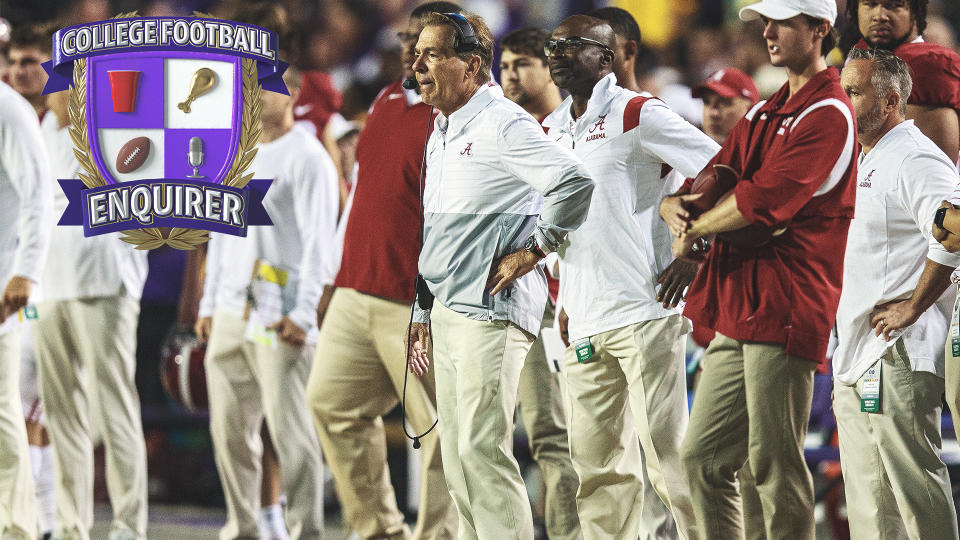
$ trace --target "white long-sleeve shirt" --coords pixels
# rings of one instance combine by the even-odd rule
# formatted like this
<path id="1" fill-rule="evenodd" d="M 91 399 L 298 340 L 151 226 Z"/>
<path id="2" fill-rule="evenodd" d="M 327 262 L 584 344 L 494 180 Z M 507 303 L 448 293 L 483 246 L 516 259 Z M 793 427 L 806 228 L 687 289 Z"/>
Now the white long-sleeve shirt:
<path id="1" fill-rule="evenodd" d="M 258 259 L 288 272 L 288 281 L 283 293 L 283 314 L 309 334 L 316 326 L 316 309 L 323 287 L 323 268 L 330 249 L 335 243 L 339 197 L 337 173 L 332 161 L 320 143 L 302 128 L 296 126 L 276 140 L 260 144 L 251 168 L 257 178 L 270 178 L 274 180 L 265 197 L 264 205 L 274 225 L 250 227 L 246 238 L 214 234 L 208 249 L 204 290 L 200 306 L 200 317 L 211 316 L 216 309 L 242 314 L 246 304 L 246 289 L 251 280 L 254 264 Z"/>
<path id="2" fill-rule="evenodd" d="M 958 182 L 957 170 L 948 157 L 914 125 L 911 119 L 898 125 L 885 134 L 870 152 L 859 156 L 855 216 L 850 225 L 844 265 L 843 288 L 838 308 L 837 325 L 838 347 L 833 357 L 834 377 L 842 384 L 852 385 L 899 339 L 903 340 L 913 369 L 944 376 L 943 346 L 948 326 L 948 315 L 935 304 L 923 313 L 915 324 L 905 329 L 900 337 L 887 342 L 876 336 L 870 323 L 870 315 L 876 305 L 910 297 L 928 259 L 945 266 L 956 267 L 960 264 L 960 254 L 949 253 L 932 237 L 931 228 L 936 211 L 942 201 L 951 199 Z"/>
<path id="3" fill-rule="evenodd" d="M 48 160 L 35 112 L 26 100 L 6 84 L 0 82 L 0 162 L 0 295 L 13 276 L 21 276 L 38 283 L 47 254 L 49 239 L 49 230 L 45 225 L 51 212 L 50 190 L 51 186 Z M 15 315 L 0 322 L 0 333 L 9 332 L 18 319 Z"/>
<path id="4" fill-rule="evenodd" d="M 78 226 L 62 226 L 56 225 L 68 204 L 67 198 L 56 179 L 79 179 L 80 166 L 73 153 L 74 147 L 67 128 L 60 128 L 55 113 L 48 112 L 41 123 L 41 130 L 48 154 L 51 169 L 47 179 L 50 186 L 53 209 L 45 224 L 50 234 L 50 257 L 44 266 L 37 298 L 41 301 L 50 301 L 117 296 L 125 296 L 136 300 L 140 299 L 148 271 L 148 253 L 122 241 L 118 233 L 84 237 L 83 228 Z"/>
<path id="5" fill-rule="evenodd" d="M 680 311 L 664 307 L 656 301 L 657 277 L 674 260 L 671 249 L 672 235 L 658 213 L 660 201 L 679 187 L 678 178 L 671 168 L 686 177 L 695 177 L 717 152 L 720 146 L 650 94 L 640 94 L 618 87 L 613 73 L 596 83 L 584 114 L 574 121 L 571 112 L 572 98 L 568 98 L 542 122 L 548 129 L 548 135 L 582 159 L 595 183 L 593 198 L 587 219 L 579 229 L 570 233 L 565 244 L 558 251 L 560 262 L 560 295 L 569 320 L 570 339 L 574 340 L 644 321 L 665 317 Z"/>

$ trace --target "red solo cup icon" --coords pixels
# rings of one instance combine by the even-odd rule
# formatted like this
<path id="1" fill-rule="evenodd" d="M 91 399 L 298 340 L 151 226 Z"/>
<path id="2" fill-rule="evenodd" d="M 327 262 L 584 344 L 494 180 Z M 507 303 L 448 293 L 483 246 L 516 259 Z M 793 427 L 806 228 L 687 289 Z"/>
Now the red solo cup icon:
<path id="1" fill-rule="evenodd" d="M 110 81 L 114 113 L 130 113 L 134 112 L 137 92 L 137 87 L 140 71 L 132 70 L 112 70 L 108 72 Z"/>

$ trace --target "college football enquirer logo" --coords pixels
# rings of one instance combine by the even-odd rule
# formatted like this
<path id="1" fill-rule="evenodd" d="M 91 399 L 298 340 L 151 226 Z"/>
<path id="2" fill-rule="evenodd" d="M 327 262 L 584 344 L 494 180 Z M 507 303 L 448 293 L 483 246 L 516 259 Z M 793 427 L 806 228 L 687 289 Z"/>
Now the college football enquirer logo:
<path id="1" fill-rule="evenodd" d="M 288 93 L 280 77 L 288 65 L 277 58 L 278 40 L 275 33 L 256 26 L 215 19 L 196 12 L 194 17 L 137 17 L 135 11 L 106 21 L 67 27 L 56 32 L 53 38 L 53 60 L 43 65 L 50 76 L 44 94 L 70 88 L 69 114 L 74 151 L 81 168 L 80 179 L 59 179 L 69 203 L 59 225 L 83 225 L 85 236 L 124 231 L 122 239 L 144 250 L 166 245 L 189 250 L 207 241 L 210 230 L 244 237 L 249 225 L 272 225 L 261 203 L 271 181 L 255 179 L 249 170 L 260 133 L 260 89 Z"/>

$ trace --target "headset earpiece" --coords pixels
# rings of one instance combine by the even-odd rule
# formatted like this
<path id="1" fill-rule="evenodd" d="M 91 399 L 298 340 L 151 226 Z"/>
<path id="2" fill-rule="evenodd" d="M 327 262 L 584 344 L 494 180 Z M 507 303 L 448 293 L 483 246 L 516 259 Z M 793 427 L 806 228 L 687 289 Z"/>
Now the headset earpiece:
<path id="1" fill-rule="evenodd" d="M 466 17 L 457 13 L 442 13 L 448 20 L 454 24 L 456 33 L 454 41 L 454 50 L 458 53 L 469 52 L 479 48 L 479 43 L 476 37 L 474 29 Z"/>

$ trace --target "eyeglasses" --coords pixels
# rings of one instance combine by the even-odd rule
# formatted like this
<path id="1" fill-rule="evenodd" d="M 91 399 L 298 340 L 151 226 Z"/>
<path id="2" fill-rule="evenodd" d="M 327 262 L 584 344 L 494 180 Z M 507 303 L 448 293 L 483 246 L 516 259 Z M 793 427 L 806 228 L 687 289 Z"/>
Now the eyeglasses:
<path id="1" fill-rule="evenodd" d="M 588 44 L 597 46 L 613 54 L 613 51 L 606 45 L 598 41 L 592 39 L 576 36 L 572 36 L 555 40 L 553 39 L 547 40 L 544 46 L 544 52 L 548 57 L 555 51 L 559 51 L 562 55 L 567 49 L 574 50 L 580 50 L 583 46 Z"/>

